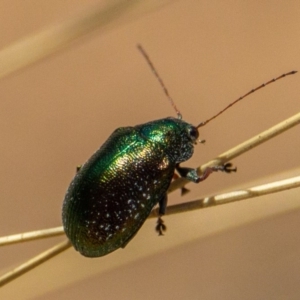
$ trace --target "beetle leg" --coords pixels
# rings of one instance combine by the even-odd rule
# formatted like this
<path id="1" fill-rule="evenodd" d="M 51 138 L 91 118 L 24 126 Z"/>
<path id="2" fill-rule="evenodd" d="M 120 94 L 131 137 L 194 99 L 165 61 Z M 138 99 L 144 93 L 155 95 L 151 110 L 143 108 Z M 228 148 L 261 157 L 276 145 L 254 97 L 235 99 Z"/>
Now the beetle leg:
<path id="1" fill-rule="evenodd" d="M 179 164 L 176 167 L 176 169 L 181 176 L 193 182 L 198 183 L 201 181 L 205 180 L 211 173 L 218 171 L 226 172 L 227 173 L 236 172 L 238 168 L 232 168 L 232 164 L 230 163 L 225 163 L 227 164 L 217 166 L 209 167 L 204 170 L 203 174 L 199 176 L 196 169 L 188 168 L 184 167 L 180 167 Z"/>
<path id="2" fill-rule="evenodd" d="M 156 228 L 155 228 L 159 235 L 160 236 L 162 236 L 164 231 L 166 231 L 166 225 L 164 225 L 164 221 L 162 220 L 161 216 L 159 216 L 157 222 Z"/>
<path id="3" fill-rule="evenodd" d="M 228 173 L 235 172 L 237 172 L 237 167 L 232 168 L 232 163 L 227 163 L 218 167 L 222 167 L 218 170 Z"/>
<path id="4" fill-rule="evenodd" d="M 165 214 L 166 209 L 167 205 L 167 194 L 165 194 L 161 199 L 159 202 L 159 218 L 158 216 L 157 224 L 155 230 L 160 234 L 158 235 L 163 235 L 163 231 L 166 231 L 166 225 L 165 227 L 164 222 L 161 217 L 161 216 Z"/>
<path id="5" fill-rule="evenodd" d="M 197 183 L 202 180 L 199 178 L 205 175 L 206 176 L 203 180 L 209 176 L 209 175 L 212 171 L 209 172 L 209 169 L 211 168 L 206 169 L 204 173 L 200 176 L 197 173 L 196 169 L 184 167 L 180 167 L 179 163 L 177 166 L 176 164 L 176 169 L 180 175 L 180 176 L 189 180 L 190 181 Z"/>

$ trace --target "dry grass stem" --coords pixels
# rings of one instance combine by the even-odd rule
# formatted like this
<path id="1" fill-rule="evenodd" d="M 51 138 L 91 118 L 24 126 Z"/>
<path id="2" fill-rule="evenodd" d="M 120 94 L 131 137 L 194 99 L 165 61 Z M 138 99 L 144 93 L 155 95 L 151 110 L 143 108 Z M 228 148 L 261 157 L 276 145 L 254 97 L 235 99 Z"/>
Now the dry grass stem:
<path id="1" fill-rule="evenodd" d="M 192 201 L 170 206 L 167 207 L 167 215 L 185 212 L 209 207 L 233 202 L 247 199 L 264 195 L 278 192 L 299 187 L 300 187 L 300 176 L 287 179 L 266 184 L 262 185 L 241 190 L 234 191 L 214 196 L 206 197 L 202 199 Z M 158 211 L 156 208 L 151 214 L 150 217 L 157 217 Z"/>
<path id="2" fill-rule="evenodd" d="M 225 163 L 251 149 L 300 123 L 300 112 L 292 117 L 278 124 L 241 144 L 227 151 L 216 158 L 198 168 L 198 171 L 203 170 L 207 167 Z M 0 240 L 0 246 L 44 238 L 65 234 L 62 226 L 54 228 L 47 229 L 1 237 Z M 254 190 L 247 189 L 247 191 L 231 192 L 236 194 L 231 196 L 226 200 L 220 200 L 225 195 L 205 198 L 205 207 L 224 203 L 236 201 L 262 195 L 264 194 L 255 192 L 255 188 L 251 188 Z M 170 192 L 182 187 L 190 181 L 180 178 L 171 183 L 169 191 Z M 275 188 L 269 191 L 266 188 L 265 194 L 292 188 L 296 186 L 297 182 L 292 184 L 291 186 L 283 184 L 282 187 L 280 181 L 273 184 L 278 186 L 278 190 Z M 193 202 L 186 202 L 177 206 L 183 205 L 183 211 L 188 211 L 194 205 Z M 198 200 L 203 204 L 194 204 L 199 208 L 204 207 L 204 199 Z M 168 206 L 168 214 L 171 214 L 173 209 L 172 206 Z M 156 214 L 155 210 L 151 216 L 157 215 Z M 267 184 L 261 187 L 269 186 Z M 211 202 L 214 204 L 207 204 Z"/>
<path id="3" fill-rule="evenodd" d="M 20 276 L 34 268 L 48 260 L 71 247 L 70 241 L 66 240 L 62 242 L 31 259 L 9 272 L 0 277 L 0 287 L 19 277 Z"/>
<path id="4" fill-rule="evenodd" d="M 265 142 L 274 137 L 295 126 L 300 123 L 300 113 L 297 114 L 283 121 L 263 132 L 246 141 L 235 147 L 225 152 L 214 159 L 196 169 L 200 173 L 204 171 L 208 167 L 216 166 L 217 165 L 221 165 L 244 153 Z M 179 188 L 181 188 L 189 182 L 189 181 L 183 178 L 179 178 L 172 182 L 169 189 L 169 193 Z"/>
<path id="5" fill-rule="evenodd" d="M 246 199 L 297 187 L 300 187 L 300 177 L 293 178 L 284 180 L 243 190 L 233 192 L 184 203 L 168 207 L 168 215 L 223 204 Z M 199 168 L 198 171 L 203 171 L 206 167 L 223 164 L 262 143 L 292 127 L 300 123 L 300 112 L 294 116 L 284 121 L 256 136 L 226 152 Z M 0 287 L 32 269 L 72 246 L 67 239 L 66 241 L 44 252 L 9 272 L 0 277 Z M 0 238 L 0 245 L 5 245 L 20 242 L 49 237 L 61 234 L 65 234 L 62 227 L 48 229 L 9 236 Z M 169 192 L 182 187 L 188 182 L 180 178 L 171 184 Z M 150 217 L 157 217 L 157 210 L 153 210 Z"/>
<path id="6" fill-rule="evenodd" d="M 51 237 L 56 236 L 63 234 L 64 234 L 63 227 L 61 226 L 62 227 L 57 227 L 48 229 L 40 230 L 29 232 L 12 235 L 8 236 L 0 237 L 0 246 L 23 242 L 39 239 Z"/>
<path id="7" fill-rule="evenodd" d="M 167 213 L 168 215 L 185 212 L 209 207 L 233 202 L 243 200 L 268 194 L 282 191 L 293 188 L 300 187 L 300 176 L 274 182 L 242 190 L 235 191 L 205 198 L 175 205 L 168 207 Z M 72 246 L 70 242 L 67 240 L 42 253 L 16 268 L 0 277 L 0 286 L 2 286 L 13 280 L 32 269 Z M 32 236 L 37 236 L 44 232 L 45 237 L 50 237 L 49 232 L 52 231 L 57 233 L 55 235 L 64 233 L 62 227 L 57 227 L 57 228 L 28 233 Z M 149 218 L 157 217 L 158 209 L 153 210 Z M 9 240 L 9 237 L 5 238 Z"/>

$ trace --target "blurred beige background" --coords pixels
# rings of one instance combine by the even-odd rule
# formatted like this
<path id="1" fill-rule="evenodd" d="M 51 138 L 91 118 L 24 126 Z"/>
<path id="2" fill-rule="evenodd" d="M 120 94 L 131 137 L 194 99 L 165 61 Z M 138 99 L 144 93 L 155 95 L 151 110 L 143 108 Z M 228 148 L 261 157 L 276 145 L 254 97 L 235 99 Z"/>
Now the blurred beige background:
<path id="1" fill-rule="evenodd" d="M 147 8 L 126 13 L 122 21 L 115 19 L 109 27 L 96 30 L 63 50 L 0 81 L 0 166 L 0 197 L 1 201 L 0 236 L 57 226 L 61 226 L 61 207 L 65 192 L 75 172 L 75 166 L 84 162 L 102 144 L 115 128 L 143 123 L 175 114 L 150 70 L 135 46 L 140 42 L 146 49 L 185 119 L 195 125 L 216 113 L 230 102 L 254 87 L 285 72 L 300 68 L 300 1 L 164 1 L 160 7 L 145 1 Z M 241 202 L 164 218 L 169 230 L 164 238 L 158 238 L 154 231 L 155 220 L 150 219 L 126 248 L 99 259 L 87 259 L 70 249 L 0 289 L 0 299 L 205 299 L 300 299 L 300 206 L 299 191 L 297 189 Z M 197 166 L 298 112 L 300 74 L 282 80 L 257 92 L 201 130 L 201 137 L 207 140 L 206 146 L 197 145 L 193 158 L 184 165 Z M 200 185 L 190 184 L 191 192 L 183 198 L 177 191 L 169 196 L 169 203 L 174 204 L 217 193 L 298 175 L 300 169 L 299 146 L 299 128 L 297 127 L 232 161 L 238 168 L 238 174 L 215 174 Z M 0 4 L 0 48 L 5 47 L 21 38 L 90 11 L 99 4 L 105 7 L 108 1 L 37 1 L 3 0 Z M 22 244 L 0 248 L 0 270 L 2 274 L 65 238 L 59 237 Z"/>

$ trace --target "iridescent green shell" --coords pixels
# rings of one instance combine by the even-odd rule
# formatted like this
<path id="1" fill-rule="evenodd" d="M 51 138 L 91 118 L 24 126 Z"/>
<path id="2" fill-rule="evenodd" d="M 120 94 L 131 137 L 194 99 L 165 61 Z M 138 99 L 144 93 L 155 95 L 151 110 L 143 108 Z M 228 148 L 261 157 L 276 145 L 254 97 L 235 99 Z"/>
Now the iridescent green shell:
<path id="1" fill-rule="evenodd" d="M 105 255 L 121 247 L 125 247 L 145 221 L 153 208 L 166 194 L 174 173 L 176 164 L 189 159 L 193 153 L 193 142 L 190 137 L 190 131 L 194 129 L 193 126 L 181 120 L 173 118 L 167 118 L 132 127 L 122 127 L 114 131 L 108 139 L 94 155 L 83 165 L 74 178 L 69 187 L 64 200 L 62 217 L 65 232 L 76 249 L 85 256 L 96 257 Z"/>

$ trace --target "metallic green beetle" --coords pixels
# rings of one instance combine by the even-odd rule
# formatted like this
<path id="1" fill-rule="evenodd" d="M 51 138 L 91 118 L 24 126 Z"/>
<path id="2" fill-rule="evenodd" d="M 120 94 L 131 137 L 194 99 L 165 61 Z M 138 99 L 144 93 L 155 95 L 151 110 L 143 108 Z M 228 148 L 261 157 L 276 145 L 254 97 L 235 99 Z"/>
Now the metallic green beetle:
<path id="1" fill-rule="evenodd" d="M 209 168 L 199 177 L 195 169 L 179 167 L 180 163 L 189 159 L 193 154 L 194 147 L 199 136 L 198 129 L 240 100 L 256 90 L 276 80 L 295 73 L 295 71 L 285 74 L 260 86 L 234 101 L 218 114 L 197 126 L 192 125 L 183 121 L 180 114 L 169 95 L 163 83 L 143 49 L 139 45 L 139 48 L 151 67 L 176 111 L 179 118 L 166 118 L 131 127 L 117 128 L 100 148 L 80 169 L 71 183 L 64 200 L 62 216 L 64 229 L 73 246 L 83 255 L 89 257 L 97 257 L 105 255 L 119 248 L 124 248 L 128 242 L 132 239 L 143 224 L 155 205 L 159 203 L 159 215 L 164 215 L 167 201 L 167 192 L 175 171 L 189 180 L 197 183 L 206 178 L 211 172 L 221 170 L 229 173 L 237 169 L 230 169 L 231 163 Z M 159 216 L 157 231 L 161 234 L 166 227 Z"/>
<path id="2" fill-rule="evenodd" d="M 91 257 L 103 256 L 121 247 L 125 247 L 144 223 L 154 206 L 159 203 L 161 216 L 165 211 L 168 189 L 176 168 L 181 175 L 195 182 L 207 177 L 208 171 L 200 178 L 194 169 L 181 168 L 178 164 L 189 159 L 193 153 L 193 147 L 198 137 L 197 128 L 179 119 L 173 118 L 167 118 L 132 127 L 125 127 L 116 129 L 103 145 L 83 166 L 76 175 L 67 192 L 63 207 L 63 222 L 66 233 L 76 249 L 83 255 Z M 161 220 L 157 229 L 161 233 L 163 225 Z"/>

